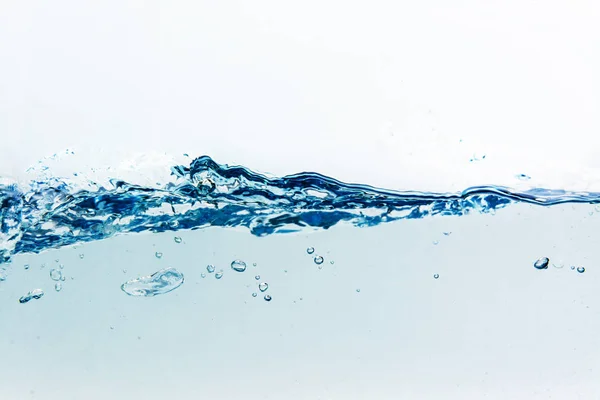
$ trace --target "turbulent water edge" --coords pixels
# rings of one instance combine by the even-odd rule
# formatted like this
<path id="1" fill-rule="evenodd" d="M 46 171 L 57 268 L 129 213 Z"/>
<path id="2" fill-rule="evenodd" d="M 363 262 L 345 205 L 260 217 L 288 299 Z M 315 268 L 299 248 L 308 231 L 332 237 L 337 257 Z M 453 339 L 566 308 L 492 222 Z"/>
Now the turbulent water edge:
<path id="1" fill-rule="evenodd" d="M 360 227 L 376 225 L 401 219 L 415 219 L 433 215 L 463 215 L 472 211 L 488 213 L 514 202 L 525 202 L 545 206 L 570 202 L 600 203 L 600 193 L 577 193 L 558 190 L 535 189 L 524 192 L 516 192 L 504 187 L 487 186 L 473 187 L 456 194 L 406 192 L 378 189 L 367 185 L 347 184 L 316 173 L 301 173 L 279 178 L 270 178 L 240 166 L 219 165 L 206 155 L 196 159 L 188 166 L 178 165 L 170 169 L 176 180 L 159 188 L 154 188 L 131 184 L 115 178 L 110 181 L 112 188 L 94 184 L 83 187 L 57 177 L 33 181 L 26 187 L 15 185 L 0 185 L 0 262 L 8 262 L 13 255 L 108 238 L 116 234 L 148 231 L 157 232 L 214 226 L 229 227 L 246 227 L 256 236 L 297 231 L 304 229 L 326 229 L 340 222 L 346 222 Z"/>

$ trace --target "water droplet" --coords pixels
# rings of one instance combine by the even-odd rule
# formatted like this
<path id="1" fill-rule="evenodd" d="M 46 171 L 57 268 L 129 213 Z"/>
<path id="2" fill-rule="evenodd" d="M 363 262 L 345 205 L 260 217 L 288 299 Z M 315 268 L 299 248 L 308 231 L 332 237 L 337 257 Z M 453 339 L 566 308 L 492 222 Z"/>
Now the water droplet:
<path id="1" fill-rule="evenodd" d="M 25 270 L 27 270 L 31 267 L 30 266 L 29 264 L 25 264 L 24 267 Z"/>
<path id="2" fill-rule="evenodd" d="M 534 263 L 534 267 L 537 269 L 547 269 L 549 262 L 549 258 L 545 257 L 543 257 L 539 259 Z"/>
<path id="3" fill-rule="evenodd" d="M 207 267 L 206 268 L 208 273 L 213 273 L 215 271 L 215 267 L 212 265 L 207 265 Z"/>
<path id="4" fill-rule="evenodd" d="M 314 259 L 315 264 L 319 265 L 323 263 L 324 262 L 324 258 L 321 256 L 316 256 Z"/>
<path id="5" fill-rule="evenodd" d="M 181 286 L 184 282 L 184 275 L 174 268 L 170 267 L 156 272 L 151 275 L 145 276 L 130 280 L 121 285 L 121 289 L 130 296 L 139 296 L 150 297 L 167 293 Z"/>
<path id="6" fill-rule="evenodd" d="M 216 279 L 221 279 L 223 276 L 223 271 L 220 271 L 216 273 L 215 276 Z"/>
<path id="7" fill-rule="evenodd" d="M 439 243 L 439 241 L 435 240 L 434 242 L 433 240 L 433 245 L 438 245 Z"/>
<path id="8" fill-rule="evenodd" d="M 163 253 L 161 252 L 157 252 L 159 251 L 155 252 L 155 256 L 157 259 L 161 259 L 163 255 Z"/>
<path id="9" fill-rule="evenodd" d="M 252 297 L 257 297 L 257 293 L 255 291 L 253 294 L 252 292 Z"/>
<path id="10" fill-rule="evenodd" d="M 577 266 L 577 272 L 582 273 L 586 272 L 585 271 L 585 268 L 583 266 L 579 266 L 578 268 Z"/>
<path id="11" fill-rule="evenodd" d="M 308 248 L 307 249 L 307 253 L 309 254 L 313 254 L 315 250 L 314 247 L 310 247 Z"/>
<path id="12" fill-rule="evenodd" d="M 258 287 L 261 292 L 265 292 L 268 288 L 269 287 L 268 283 L 264 282 L 258 285 Z"/>
<path id="13" fill-rule="evenodd" d="M 82 259 L 84 259 L 84 255 L 85 256 L 82 252 L 80 255 L 79 253 L 79 258 Z"/>
<path id="14" fill-rule="evenodd" d="M 269 302 L 270 300 L 271 302 L 272 298 L 271 296 L 267 294 L 267 295 L 264 296 L 264 300 Z"/>
<path id="15" fill-rule="evenodd" d="M 246 270 L 246 266 L 247 267 L 245 262 L 241 260 L 236 260 L 231 263 L 231 267 L 234 271 L 239 272 L 243 272 Z"/>
<path id="16" fill-rule="evenodd" d="M 18 300 L 22 304 L 26 303 L 33 299 L 40 299 L 44 294 L 43 290 L 39 289 L 35 289 L 31 291 L 26 294 L 28 295 L 23 296 Z"/>
<path id="17" fill-rule="evenodd" d="M 260 280 L 260 275 L 256 275 L 255 278 L 256 280 Z"/>
<path id="18" fill-rule="evenodd" d="M 205 273 L 201 273 L 201 278 L 205 278 L 206 276 L 206 274 Z"/>
<path id="19" fill-rule="evenodd" d="M 52 280 L 56 281 L 60 281 L 62 277 L 63 276 L 61 271 L 57 269 L 51 269 L 49 274 Z"/>
<path id="20" fill-rule="evenodd" d="M 434 279 L 438 279 L 439 277 L 439 273 L 438 275 L 437 273 L 433 275 Z"/>
<path id="21" fill-rule="evenodd" d="M 58 281 L 55 285 L 55 289 L 58 293 L 59 292 L 62 290 L 62 284 L 59 282 Z"/>
<path id="22" fill-rule="evenodd" d="M 179 244 L 180 243 L 182 242 L 182 238 L 178 236 L 175 236 L 174 239 L 175 242 Z"/>

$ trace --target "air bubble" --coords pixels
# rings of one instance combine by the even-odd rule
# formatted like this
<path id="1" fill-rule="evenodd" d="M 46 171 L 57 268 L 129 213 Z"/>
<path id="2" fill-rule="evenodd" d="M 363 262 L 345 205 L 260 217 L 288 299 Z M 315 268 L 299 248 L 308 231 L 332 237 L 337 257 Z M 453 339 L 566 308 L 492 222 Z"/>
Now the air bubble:
<path id="1" fill-rule="evenodd" d="M 439 277 L 439 273 L 438 275 L 437 273 L 433 275 L 434 279 L 438 279 Z"/>
<path id="2" fill-rule="evenodd" d="M 30 266 L 29 264 L 25 264 L 24 267 L 25 270 L 27 270 L 31 267 Z"/>
<path id="3" fill-rule="evenodd" d="M 256 275 L 255 278 L 255 280 L 260 280 L 260 275 Z"/>
<path id="4" fill-rule="evenodd" d="M 216 279 L 221 279 L 223 276 L 223 271 L 220 271 L 216 273 L 215 276 Z"/>
<path id="5" fill-rule="evenodd" d="M 201 273 L 201 278 L 205 278 L 206 276 L 206 274 L 205 273 Z"/>
<path id="6" fill-rule="evenodd" d="M 308 248 L 307 249 L 307 253 L 309 254 L 313 254 L 315 250 L 314 247 L 310 247 Z"/>
<path id="7" fill-rule="evenodd" d="M 255 267 L 257 266 L 257 263 L 254 263 L 252 264 L 254 268 Z"/>
<path id="8" fill-rule="evenodd" d="M 79 257 L 80 259 L 84 259 L 84 254 L 82 253 L 78 255 L 80 256 Z"/>
<path id="9" fill-rule="evenodd" d="M 324 262 L 324 258 L 321 256 L 316 256 L 314 259 L 315 264 L 319 265 L 323 263 Z"/>
<path id="10" fill-rule="evenodd" d="M 435 240 L 431 243 L 433 243 L 433 245 L 438 245 L 439 243 L 439 241 Z"/>
<path id="11" fill-rule="evenodd" d="M 252 295 L 252 297 L 257 297 L 257 293 L 255 292 L 253 292 Z"/>
<path id="12" fill-rule="evenodd" d="M 49 274 L 52 280 L 56 281 L 60 281 L 62 277 L 62 273 L 60 270 L 56 269 L 51 269 Z"/>
<path id="13" fill-rule="evenodd" d="M 245 262 L 241 260 L 236 260 L 231 263 L 231 267 L 234 271 L 239 272 L 243 272 L 246 270 L 246 266 L 247 267 Z"/>
<path id="14" fill-rule="evenodd" d="M 575 266 L 571 266 L 570 268 L 571 270 L 575 270 Z"/>
<path id="15" fill-rule="evenodd" d="M 206 268 L 208 273 L 213 273 L 215 271 L 215 267 L 212 265 L 207 265 L 207 267 Z"/>
<path id="16" fill-rule="evenodd" d="M 586 272 L 585 271 L 585 268 L 583 266 L 579 266 L 578 268 L 577 266 L 577 272 L 582 273 Z"/>
<path id="17" fill-rule="evenodd" d="M 267 295 L 264 296 L 264 300 L 268 302 L 269 302 L 273 299 L 272 298 L 271 296 L 267 294 Z"/>
<path id="18" fill-rule="evenodd" d="M 182 242 L 182 238 L 178 236 L 175 236 L 174 239 L 175 242 L 179 244 L 180 243 Z"/>
<path id="19" fill-rule="evenodd" d="M 265 292 L 269 287 L 268 283 L 264 282 L 258 285 L 258 287 L 261 292 Z"/>
<path id="20" fill-rule="evenodd" d="M 157 252 L 159 251 L 155 252 L 155 256 L 157 259 L 161 259 L 163 257 L 163 253 L 161 252 Z"/>
<path id="21" fill-rule="evenodd" d="M 545 257 L 543 257 L 539 259 L 534 263 L 534 267 L 537 269 L 547 269 L 548 267 L 549 262 L 549 258 Z"/>
<path id="22" fill-rule="evenodd" d="M 22 296 L 18 301 L 22 304 L 26 303 L 34 299 L 36 300 L 41 298 L 44 294 L 43 290 L 39 289 L 35 289 L 31 291 L 26 294 L 28 295 Z"/>
<path id="23" fill-rule="evenodd" d="M 127 294 L 131 296 L 137 296 L 150 297 L 162 294 L 164 294 L 176 289 L 184 283 L 184 277 L 182 273 L 171 267 L 157 271 L 151 275 L 145 276 L 130 280 L 121 285 L 121 289 Z"/>
<path id="24" fill-rule="evenodd" d="M 59 282 L 58 281 L 55 285 L 55 289 L 58 293 L 59 292 L 62 290 L 62 284 Z"/>
<path id="25" fill-rule="evenodd" d="M 357 293 L 360 293 L 361 291 L 360 287 L 359 289 L 358 287 L 356 290 Z"/>

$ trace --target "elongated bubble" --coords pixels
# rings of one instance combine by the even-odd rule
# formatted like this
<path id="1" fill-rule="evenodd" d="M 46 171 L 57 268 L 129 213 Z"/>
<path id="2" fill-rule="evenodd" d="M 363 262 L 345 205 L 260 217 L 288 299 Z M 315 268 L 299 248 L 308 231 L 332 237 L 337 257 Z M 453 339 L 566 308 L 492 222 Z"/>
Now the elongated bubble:
<path id="1" fill-rule="evenodd" d="M 150 297 L 170 292 L 182 285 L 184 281 L 184 277 L 182 273 L 171 267 L 157 271 L 150 276 L 145 276 L 130 280 L 121 285 L 121 289 L 130 296 L 137 296 Z"/>

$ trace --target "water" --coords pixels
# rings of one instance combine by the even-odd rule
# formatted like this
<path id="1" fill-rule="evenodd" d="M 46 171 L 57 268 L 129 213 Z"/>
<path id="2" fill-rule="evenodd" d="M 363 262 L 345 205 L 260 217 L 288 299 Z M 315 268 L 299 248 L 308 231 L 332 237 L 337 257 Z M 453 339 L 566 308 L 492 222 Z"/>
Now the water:
<path id="1" fill-rule="evenodd" d="M 537 189 L 523 192 L 493 187 L 473 188 L 459 194 L 401 193 L 342 183 L 313 173 L 269 180 L 244 168 L 220 166 L 203 157 L 188 167 L 173 167 L 178 179 L 159 188 L 141 187 L 114 180 L 112 186 L 89 191 L 59 178 L 36 182 L 29 187 L 1 187 L 0 251 L 4 281 L 0 282 L 2 378 L 6 398 L 76 398 L 93 386 L 95 399 L 111 398 L 115 390 L 125 398 L 182 398 L 199 386 L 206 398 L 301 398 L 471 398 L 470 393 L 499 393 L 515 399 L 525 391 L 528 398 L 578 398 L 594 398 L 600 388 L 599 255 L 595 252 L 600 216 L 595 210 L 598 194 Z M 536 262 L 547 257 L 550 264 L 562 264 L 576 268 L 536 268 Z M 64 280 L 54 281 L 52 270 L 60 272 Z M 206 272 L 222 279 L 201 279 Z"/>

